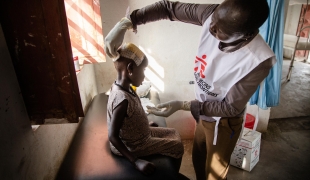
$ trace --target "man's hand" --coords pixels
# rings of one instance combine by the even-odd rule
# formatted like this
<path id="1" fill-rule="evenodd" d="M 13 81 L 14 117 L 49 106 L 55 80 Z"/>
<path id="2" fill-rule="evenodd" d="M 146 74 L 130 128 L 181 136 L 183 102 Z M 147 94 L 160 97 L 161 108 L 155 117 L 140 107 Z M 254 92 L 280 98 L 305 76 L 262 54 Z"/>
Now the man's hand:
<path id="1" fill-rule="evenodd" d="M 140 159 L 137 159 L 135 162 L 136 168 L 141 172 L 146 175 L 148 175 L 152 174 L 155 170 L 156 168 L 154 164 L 150 162 Z"/>
<path id="2" fill-rule="evenodd" d="M 105 52 L 110 58 L 114 58 L 114 59 L 119 57 L 119 53 L 117 51 L 123 42 L 124 36 L 127 30 L 132 28 L 132 24 L 130 20 L 128 18 L 124 17 L 115 25 L 107 35 L 105 38 L 105 43 L 104 48 Z"/>

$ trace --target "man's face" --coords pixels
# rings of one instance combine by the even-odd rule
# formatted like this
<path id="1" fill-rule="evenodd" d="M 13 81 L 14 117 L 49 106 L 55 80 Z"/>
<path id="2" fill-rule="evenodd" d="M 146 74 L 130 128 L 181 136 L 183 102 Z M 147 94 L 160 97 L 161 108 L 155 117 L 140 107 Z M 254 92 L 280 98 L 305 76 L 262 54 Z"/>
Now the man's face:
<path id="1" fill-rule="evenodd" d="M 222 3 L 214 12 L 212 16 L 212 17 L 209 30 L 212 35 L 217 39 L 224 43 L 231 43 L 235 42 L 244 38 L 245 34 L 240 31 L 238 25 L 240 21 L 241 20 L 237 18 L 240 17 L 240 13 L 232 10 L 234 8 L 229 8 L 228 5 L 224 4 L 225 2 Z"/>

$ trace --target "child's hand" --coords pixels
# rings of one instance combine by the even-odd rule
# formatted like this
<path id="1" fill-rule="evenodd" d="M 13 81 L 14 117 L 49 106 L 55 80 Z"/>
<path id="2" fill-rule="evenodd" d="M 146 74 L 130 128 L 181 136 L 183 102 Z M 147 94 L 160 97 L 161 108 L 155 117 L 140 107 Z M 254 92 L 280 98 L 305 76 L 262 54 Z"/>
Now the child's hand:
<path id="1" fill-rule="evenodd" d="M 152 174 L 155 170 L 156 168 L 154 164 L 150 162 L 140 159 L 137 159 L 135 162 L 136 168 L 141 172 L 146 175 L 148 175 Z"/>
<path id="2" fill-rule="evenodd" d="M 158 124 L 152 121 L 150 121 L 149 124 L 151 127 L 158 127 Z"/>

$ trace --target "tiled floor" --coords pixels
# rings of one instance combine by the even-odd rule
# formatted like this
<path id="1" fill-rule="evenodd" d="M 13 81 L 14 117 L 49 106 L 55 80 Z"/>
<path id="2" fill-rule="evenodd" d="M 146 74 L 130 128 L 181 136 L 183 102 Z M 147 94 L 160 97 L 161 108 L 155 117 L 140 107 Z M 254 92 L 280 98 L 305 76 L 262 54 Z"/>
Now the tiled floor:
<path id="1" fill-rule="evenodd" d="M 302 117 L 300 118 L 294 118 L 270 120 L 267 132 L 262 134 L 260 158 L 257 164 L 250 173 L 232 166 L 230 166 L 228 177 L 229 180 L 260 180 L 264 179 L 275 180 L 303 180 L 310 179 L 310 117 Z M 183 140 L 185 151 L 182 161 L 180 172 L 191 180 L 195 180 L 195 173 L 193 167 L 191 158 L 192 146 L 192 140 Z"/>

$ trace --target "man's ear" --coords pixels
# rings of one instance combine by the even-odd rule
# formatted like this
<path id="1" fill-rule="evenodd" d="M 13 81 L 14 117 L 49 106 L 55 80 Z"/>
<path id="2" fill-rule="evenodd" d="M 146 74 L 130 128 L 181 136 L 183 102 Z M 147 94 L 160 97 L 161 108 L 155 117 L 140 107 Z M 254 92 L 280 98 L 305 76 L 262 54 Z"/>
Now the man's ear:
<path id="1" fill-rule="evenodd" d="M 127 70 L 130 76 L 131 74 L 132 76 L 134 66 L 134 62 L 129 62 L 127 66 Z"/>

